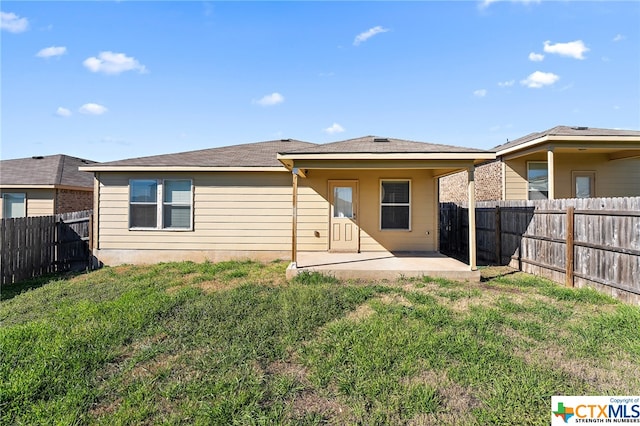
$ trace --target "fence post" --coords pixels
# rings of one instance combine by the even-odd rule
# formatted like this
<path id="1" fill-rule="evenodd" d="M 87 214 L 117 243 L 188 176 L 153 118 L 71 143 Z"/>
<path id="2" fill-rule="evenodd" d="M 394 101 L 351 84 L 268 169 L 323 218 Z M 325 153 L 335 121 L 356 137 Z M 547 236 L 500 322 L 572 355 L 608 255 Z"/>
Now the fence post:
<path id="1" fill-rule="evenodd" d="M 496 251 L 495 249 L 496 263 L 498 265 L 502 265 L 501 240 L 501 210 L 499 205 L 496 205 L 495 210 L 495 241 Z"/>
<path id="2" fill-rule="evenodd" d="M 455 238 L 455 249 L 458 256 L 463 256 L 462 241 L 462 208 L 460 205 L 456 205 L 456 217 L 455 215 L 457 226 Z"/>
<path id="3" fill-rule="evenodd" d="M 575 209 L 572 205 L 567 208 L 567 215 L 566 246 L 566 271 L 565 276 L 566 278 L 565 283 L 567 287 L 574 287 L 574 218 L 574 211 Z"/>
<path id="4" fill-rule="evenodd" d="M 93 226 L 94 218 L 93 213 L 89 215 L 88 232 L 88 236 L 89 250 L 91 256 L 93 252 L 94 241 Z"/>

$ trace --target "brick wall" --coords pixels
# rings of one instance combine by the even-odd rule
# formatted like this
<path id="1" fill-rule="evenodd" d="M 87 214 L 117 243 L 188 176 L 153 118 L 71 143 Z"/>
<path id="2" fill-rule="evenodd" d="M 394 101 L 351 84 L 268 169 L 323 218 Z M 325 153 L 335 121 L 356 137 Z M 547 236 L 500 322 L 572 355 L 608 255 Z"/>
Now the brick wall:
<path id="1" fill-rule="evenodd" d="M 56 192 L 56 214 L 63 213 L 93 209 L 93 191 L 82 191 L 62 189 L 58 189 Z"/>
<path id="2" fill-rule="evenodd" d="M 476 201 L 490 201 L 502 199 L 502 163 L 499 161 L 494 161 L 477 166 L 475 172 L 475 191 Z M 468 200 L 467 189 L 468 173 L 464 171 L 440 178 L 439 182 L 440 202 L 465 202 Z"/>

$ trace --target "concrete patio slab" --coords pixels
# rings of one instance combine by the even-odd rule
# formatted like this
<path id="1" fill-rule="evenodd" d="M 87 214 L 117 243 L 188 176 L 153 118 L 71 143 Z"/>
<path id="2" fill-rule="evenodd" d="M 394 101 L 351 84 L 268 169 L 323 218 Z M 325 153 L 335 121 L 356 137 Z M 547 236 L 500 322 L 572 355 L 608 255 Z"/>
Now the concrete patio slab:
<path id="1" fill-rule="evenodd" d="M 436 252 L 422 253 L 399 253 L 385 252 L 351 253 L 305 252 L 297 252 L 298 259 L 297 264 L 290 264 L 286 272 L 287 280 L 304 271 L 315 271 L 334 276 L 340 279 L 353 279 L 376 280 L 386 279 L 391 280 L 401 277 L 413 277 L 430 276 L 462 281 L 480 282 L 480 274 L 479 270 L 471 271 L 469 265 Z"/>

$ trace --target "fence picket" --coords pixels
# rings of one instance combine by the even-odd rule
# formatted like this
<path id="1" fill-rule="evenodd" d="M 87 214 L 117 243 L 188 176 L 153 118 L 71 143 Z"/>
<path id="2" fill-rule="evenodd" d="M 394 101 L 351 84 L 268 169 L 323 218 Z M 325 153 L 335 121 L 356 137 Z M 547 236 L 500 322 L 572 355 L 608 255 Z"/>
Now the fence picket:
<path id="1" fill-rule="evenodd" d="M 629 302 L 640 304 L 640 249 L 640 197 L 619 198 L 568 199 L 535 201 L 525 200 L 486 202 L 476 202 L 476 214 L 478 221 L 477 251 L 479 264 L 494 264 L 499 257 L 499 264 L 507 264 L 523 271 L 538 274 L 560 283 L 572 283 L 577 287 L 590 286 Z M 440 232 L 440 248 L 445 253 L 464 260 L 468 260 L 468 247 L 457 241 L 452 245 L 451 237 L 468 231 L 466 225 L 451 219 L 467 216 L 465 204 L 441 203 L 440 208 L 440 223 L 449 225 L 447 232 Z M 494 238 L 484 238 L 490 228 L 498 235 Z M 569 209 L 573 210 L 573 227 L 567 213 Z M 573 246 L 571 258 L 568 245 L 573 235 Z M 500 257 L 494 253 L 501 250 Z"/>
<path id="2" fill-rule="evenodd" d="M 8 219 L 2 219 L 0 226 L 0 281 L 2 285 L 9 284 L 49 273 L 65 271 L 75 267 L 90 268 L 93 264 L 88 246 L 89 229 L 88 225 L 92 212 L 90 210 L 59 215 Z M 65 220 L 72 222 L 66 225 Z M 60 233 L 55 229 L 60 227 Z"/>

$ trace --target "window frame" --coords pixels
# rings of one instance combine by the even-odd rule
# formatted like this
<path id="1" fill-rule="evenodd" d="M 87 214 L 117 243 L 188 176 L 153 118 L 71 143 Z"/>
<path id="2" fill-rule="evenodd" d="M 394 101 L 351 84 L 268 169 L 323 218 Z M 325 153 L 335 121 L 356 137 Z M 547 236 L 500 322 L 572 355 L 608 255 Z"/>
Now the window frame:
<path id="1" fill-rule="evenodd" d="M 527 185 L 526 189 L 527 193 L 527 200 L 537 200 L 531 198 L 531 182 L 529 177 L 532 164 L 543 164 L 546 166 L 547 178 L 546 198 L 543 198 L 549 200 L 549 169 L 547 161 L 536 160 L 534 161 L 527 161 L 527 172 L 526 181 Z M 541 190 L 537 192 L 542 192 Z"/>
<path id="2" fill-rule="evenodd" d="M 592 198 L 596 197 L 596 171 L 572 171 L 571 173 L 572 177 L 571 182 L 572 180 L 572 198 L 577 198 L 577 190 L 576 186 L 578 177 L 588 177 L 590 182 L 590 191 L 591 193 L 589 197 L 580 197 L 583 198 Z"/>
<path id="3" fill-rule="evenodd" d="M 194 196 L 193 179 L 187 178 L 164 179 L 142 178 L 136 179 L 129 179 L 128 192 L 128 229 L 132 231 L 165 231 L 176 232 L 193 231 L 194 227 Z M 132 226 L 131 222 L 132 218 L 131 209 L 131 205 L 155 205 L 156 209 L 156 227 L 148 227 Z M 189 195 L 189 203 L 177 203 L 165 202 L 165 189 L 167 181 L 173 182 L 176 181 L 188 181 L 190 186 Z M 156 202 L 133 202 L 131 199 L 131 189 L 134 181 L 156 181 Z M 189 223 L 188 227 L 166 227 L 164 215 L 165 211 L 165 206 L 189 206 Z"/>
<path id="4" fill-rule="evenodd" d="M 2 192 L 2 219 L 19 218 L 23 218 L 27 217 L 27 194 L 23 192 Z M 23 216 L 7 216 L 6 213 L 7 206 L 6 201 L 6 196 L 22 196 L 23 212 Z"/>
<path id="5" fill-rule="evenodd" d="M 412 228 L 412 180 L 408 178 L 380 178 L 379 183 L 379 232 L 411 232 Z M 382 210 L 384 206 L 408 206 L 409 210 L 408 215 L 408 228 L 383 228 Z M 383 182 L 408 182 L 408 203 L 383 203 L 384 196 L 383 191 Z"/>

